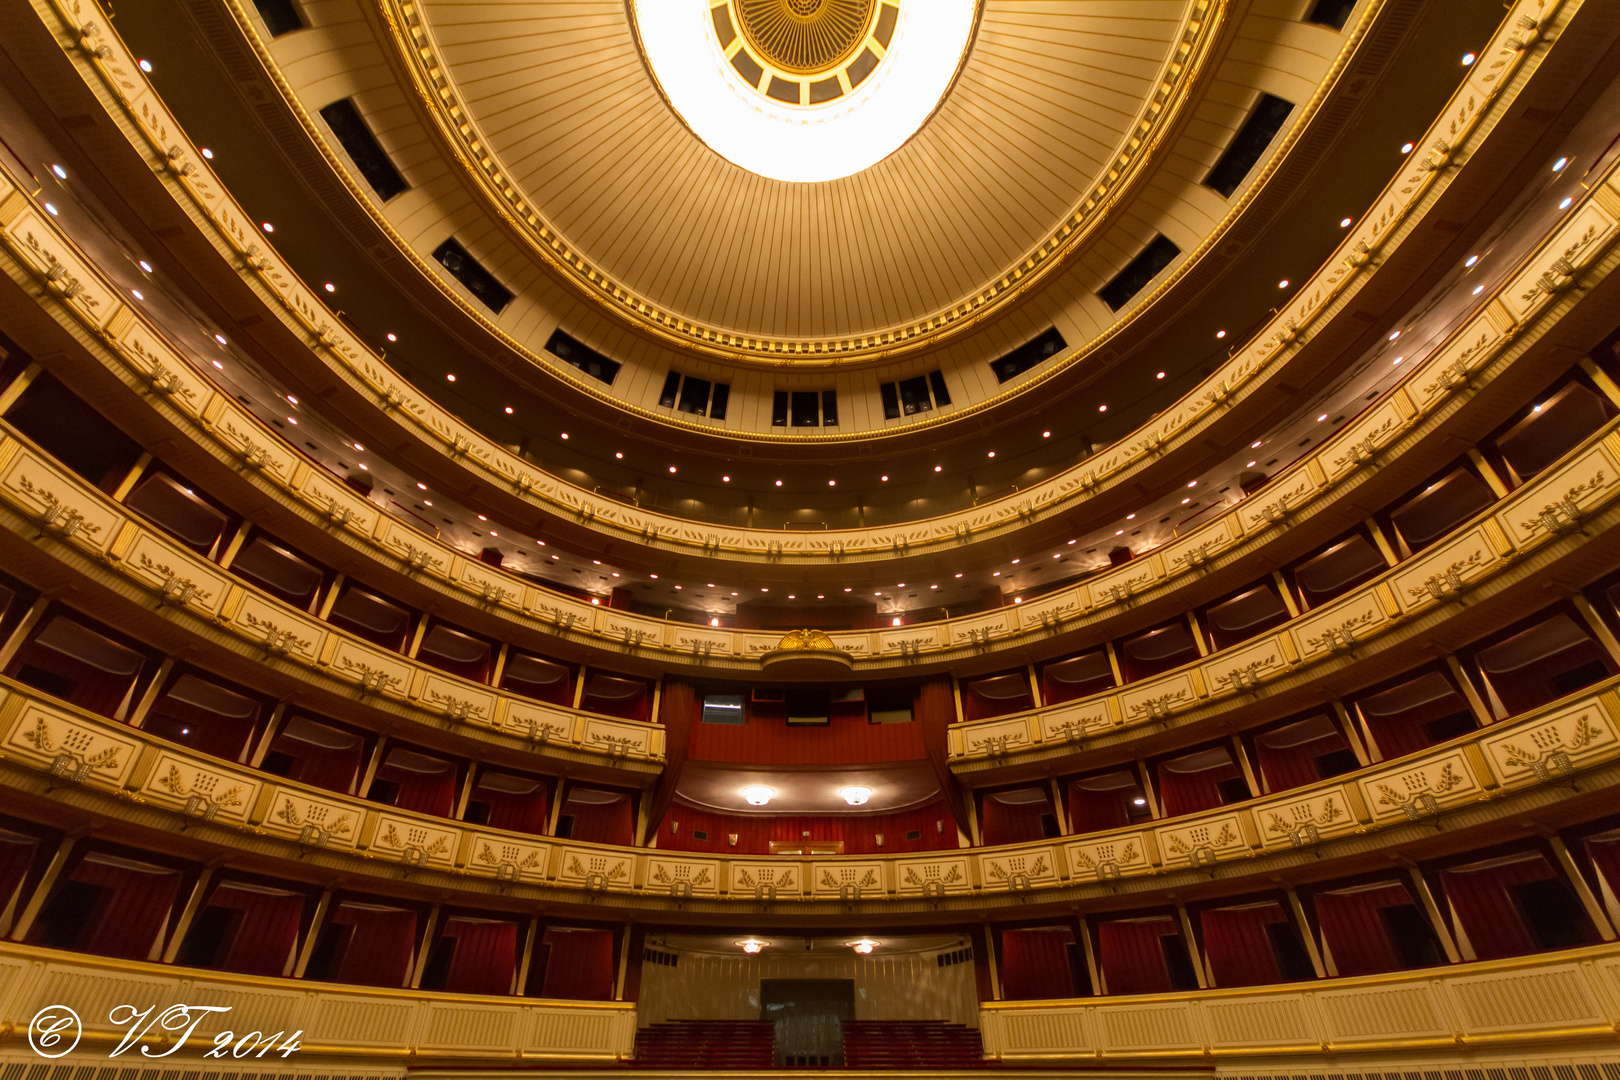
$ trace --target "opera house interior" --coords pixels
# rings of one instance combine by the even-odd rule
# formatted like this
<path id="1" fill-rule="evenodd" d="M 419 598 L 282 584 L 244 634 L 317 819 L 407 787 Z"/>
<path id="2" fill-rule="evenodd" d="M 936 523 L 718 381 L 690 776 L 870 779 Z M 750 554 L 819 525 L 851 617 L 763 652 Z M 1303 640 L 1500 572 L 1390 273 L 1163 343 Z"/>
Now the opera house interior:
<path id="1" fill-rule="evenodd" d="M 4 1080 L 350 1078 L 780 1073 L 1489 1080 L 1620 1079 L 1620 279 L 1620 0 L 0 0 L 0 1069 Z"/>

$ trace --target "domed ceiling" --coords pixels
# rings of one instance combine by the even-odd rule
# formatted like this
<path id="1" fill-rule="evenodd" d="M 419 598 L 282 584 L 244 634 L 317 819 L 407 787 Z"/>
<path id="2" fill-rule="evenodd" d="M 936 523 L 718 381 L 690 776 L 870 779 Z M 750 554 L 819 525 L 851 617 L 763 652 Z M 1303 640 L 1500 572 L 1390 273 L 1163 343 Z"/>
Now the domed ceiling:
<path id="1" fill-rule="evenodd" d="M 1097 0 L 1033 5 L 994 0 L 671 0 L 489 3 L 485 0 L 425 0 L 397 13 L 429 85 L 453 88 L 452 128 L 461 126 L 472 156 L 544 252 L 578 272 L 607 279 L 609 294 L 663 323 L 746 351 L 772 340 L 823 341 L 835 352 L 923 333 L 982 308 L 1063 252 L 1108 205 L 1103 194 L 1150 140 L 1144 134 L 1166 118 L 1210 15 L 1204 0 Z M 898 149 L 847 176 L 812 183 L 772 179 L 728 160 L 698 138 L 659 83 L 699 72 L 716 84 L 721 66 L 734 75 L 724 93 L 745 113 L 804 112 L 812 135 L 834 121 L 903 114 Z M 769 171 L 789 176 L 821 165 L 813 139 L 783 142 Z M 673 24 L 695 44 L 654 76 L 646 60 L 666 52 Z M 638 19 L 657 33 L 645 55 L 637 38 Z M 952 46 L 951 12 L 968 41 Z M 690 110 L 698 127 L 714 119 L 707 110 Z"/>

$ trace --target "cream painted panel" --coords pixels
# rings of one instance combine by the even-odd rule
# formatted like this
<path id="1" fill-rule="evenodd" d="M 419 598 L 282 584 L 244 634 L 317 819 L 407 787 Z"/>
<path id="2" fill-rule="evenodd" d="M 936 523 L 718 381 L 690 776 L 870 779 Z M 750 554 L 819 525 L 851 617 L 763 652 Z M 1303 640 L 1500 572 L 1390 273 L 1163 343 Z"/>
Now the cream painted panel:
<path id="1" fill-rule="evenodd" d="M 400 817 L 380 810 L 372 815 L 372 838 L 365 848 L 368 853 L 380 857 L 394 859 L 409 865 L 448 867 L 454 864 L 462 835 L 459 830 L 437 826 L 418 819 Z"/>
<path id="2" fill-rule="evenodd" d="M 1203 1004 L 1200 1011 L 1205 1021 L 1210 1045 L 1218 1049 L 1263 1047 L 1268 1048 L 1301 1048 L 1318 1046 L 1315 1023 L 1303 993 L 1269 995 L 1251 1000 L 1220 1000 Z"/>
<path id="3" fill-rule="evenodd" d="M 235 610 L 227 614 L 226 625 L 250 640 L 257 639 L 263 644 L 267 655 L 287 655 L 306 665 L 314 664 L 321 655 L 328 635 L 324 625 L 310 616 L 298 613 L 247 590 L 240 590 L 236 595 L 241 597 Z"/>
<path id="4" fill-rule="evenodd" d="M 1263 848 L 1282 848 L 1311 844 L 1322 838 L 1329 838 L 1354 832 L 1361 827 L 1353 809 L 1359 804 L 1359 790 L 1352 796 L 1346 787 L 1340 785 L 1301 793 L 1284 793 L 1281 797 L 1260 802 L 1251 810 L 1259 828 L 1260 843 Z"/>
<path id="5" fill-rule="evenodd" d="M 980 856 L 981 874 L 981 887 L 988 891 L 1011 890 L 1057 884 L 1060 861 L 1052 847 L 1025 847 L 1008 851 L 991 850 Z"/>
<path id="6" fill-rule="evenodd" d="M 123 303 L 31 203 L 25 203 L 20 213 L 5 225 L 5 231 L 14 242 L 13 246 L 43 283 L 47 291 L 61 298 L 93 326 L 103 327 Z"/>
<path id="7" fill-rule="evenodd" d="M 1138 832 L 1121 834 L 1112 833 L 1100 840 L 1087 840 L 1067 845 L 1064 850 L 1068 861 L 1069 876 L 1079 883 L 1085 883 L 1090 877 L 1102 882 L 1121 876 L 1134 876 L 1153 872 L 1151 850 L 1146 834 Z"/>
<path id="8" fill-rule="evenodd" d="M 1487 531 L 1487 525 L 1482 523 L 1420 555 L 1396 570 L 1391 579 L 1391 585 L 1402 608 L 1408 613 L 1428 607 L 1437 602 L 1453 598 L 1466 591 L 1473 580 L 1487 573 L 1502 558 Z"/>
<path id="9" fill-rule="evenodd" d="M 322 799 L 305 790 L 280 786 L 271 790 L 267 812 L 259 827 L 270 833 L 299 839 L 317 846 L 352 848 L 358 839 L 364 812 L 349 804 Z"/>
<path id="10" fill-rule="evenodd" d="M 804 869 L 799 863 L 783 860 L 774 862 L 732 862 L 729 866 L 728 892 L 733 896 L 744 896 L 769 895 L 773 889 L 778 898 L 787 899 L 803 893 L 805 889 Z"/>
<path id="11" fill-rule="evenodd" d="M 1174 712 L 1192 707 L 1202 696 L 1193 671 L 1181 671 L 1128 685 L 1117 694 L 1126 725 L 1166 718 Z"/>
<path id="12" fill-rule="evenodd" d="M 1357 643 L 1382 631 L 1390 621 L 1380 600 L 1380 589 L 1374 588 L 1351 594 L 1309 614 L 1289 627 L 1289 635 L 1298 649 L 1303 661 L 1321 660 L 1323 654 L 1347 651 Z"/>
<path id="13" fill-rule="evenodd" d="M 102 725 L 80 720 L 60 709 L 52 709 L 27 699 L 4 742 L 4 755 L 25 761 L 51 774 L 116 790 L 124 785 L 142 749 L 136 738 L 108 731 Z"/>
<path id="14" fill-rule="evenodd" d="M 192 558 L 190 552 L 151 531 L 142 531 L 121 558 L 133 576 L 158 592 L 162 602 L 185 608 L 193 608 L 210 615 L 218 615 L 233 581 L 203 560 Z"/>
<path id="15" fill-rule="evenodd" d="M 1615 223 L 1614 217 L 1595 202 L 1587 202 L 1578 208 L 1548 247 L 1525 269 L 1518 274 L 1503 292 L 1503 301 L 1516 317 L 1522 320 L 1531 312 L 1571 284 L 1575 273 L 1602 249 Z"/>
<path id="16" fill-rule="evenodd" d="M 468 681 L 426 672 L 418 698 L 424 707 L 439 711 L 451 719 L 489 724 L 493 719 L 498 699 L 495 693 Z"/>
<path id="17" fill-rule="evenodd" d="M 1261 682 L 1282 675 L 1291 667 L 1288 647 L 1292 642 L 1288 634 L 1277 634 L 1215 654 L 1220 657 L 1205 664 L 1202 670 L 1205 684 L 1211 688 L 1212 693 L 1224 694 L 1255 690 Z"/>
<path id="18" fill-rule="evenodd" d="M 1089 735 L 1102 733 L 1118 725 L 1119 719 L 1111 709 L 1111 697 L 1085 699 L 1048 708 L 1038 714 L 1040 740 L 1044 743 L 1073 741 Z"/>
<path id="19" fill-rule="evenodd" d="M 1482 788 L 1470 768 L 1466 754 L 1460 748 L 1438 754 L 1420 763 L 1374 773 L 1359 782 L 1374 820 L 1381 821 L 1404 817 L 1421 818 L 1426 815 L 1425 804 L 1431 798 L 1442 808 L 1476 799 Z"/>
<path id="20" fill-rule="evenodd" d="M 1252 819 L 1246 810 L 1204 818 L 1192 824 L 1167 826 L 1156 829 L 1154 833 L 1164 866 L 1168 868 L 1188 864 L 1198 865 L 1198 860 L 1212 857 L 1217 861 L 1226 861 L 1235 858 L 1252 856 L 1253 852 L 1246 838 L 1252 826 Z"/>
<path id="21" fill-rule="evenodd" d="M 967 856 L 942 854 L 937 856 L 904 858 L 895 861 L 896 892 L 902 895 L 916 895 L 938 890 L 948 893 L 966 892 L 973 887 L 971 859 Z"/>
<path id="22" fill-rule="evenodd" d="M 1382 450 L 1397 439 L 1417 417 L 1417 413 L 1403 389 L 1391 395 L 1349 426 L 1334 442 L 1334 449 L 1324 454 L 1325 470 L 1330 481 L 1337 481 L 1356 468 L 1374 461 Z"/>
<path id="23" fill-rule="evenodd" d="M 1498 513 L 1496 518 L 1512 541 L 1519 546 L 1579 528 L 1582 517 L 1596 507 L 1605 504 L 1620 488 L 1620 458 L 1608 437 L 1549 475 L 1535 478 L 1535 495 L 1516 501 L 1513 506 Z M 1551 500 L 1537 508 L 1542 499 Z"/>
<path id="24" fill-rule="evenodd" d="M 510 833 L 500 834 L 472 833 L 467 867 L 479 873 L 492 874 L 499 880 L 518 880 L 529 882 L 544 880 L 552 849 L 552 844 L 537 840 L 532 842 L 519 839 Z"/>
<path id="25" fill-rule="evenodd" d="M 885 890 L 884 877 L 885 865 L 882 861 L 829 863 L 817 861 L 811 864 L 810 874 L 812 897 L 843 896 L 846 889 L 851 889 L 854 896 L 871 895 Z"/>
<path id="26" fill-rule="evenodd" d="M 162 752 L 140 792 L 144 797 L 160 804 L 209 821 L 220 819 L 243 822 L 256 804 L 261 785 L 258 781 L 205 768 L 172 752 Z"/>
<path id="27" fill-rule="evenodd" d="M 1405 980 L 1383 984 L 1362 985 L 1344 989 L 1324 989 L 1313 994 L 1323 1016 L 1327 1036 L 1336 1045 L 1353 1045 L 1357 1043 L 1378 1043 L 1393 1037 L 1406 1039 L 1427 1038 L 1449 1039 L 1450 1033 L 1435 986 L 1421 980 Z"/>
<path id="28" fill-rule="evenodd" d="M 555 876 L 560 881 L 578 887 L 593 889 L 627 890 L 633 887 L 634 868 L 633 863 L 634 853 L 628 849 L 564 847 L 559 850 L 559 868 Z"/>
<path id="29" fill-rule="evenodd" d="M 75 543 L 97 554 L 105 554 L 116 537 L 123 518 L 109 507 L 85 496 L 76 482 L 24 450 L 19 440 L 8 438 L 0 451 L 11 459 L 0 478 L 0 494 L 29 517 L 37 521 L 44 532 Z"/>
<path id="30" fill-rule="evenodd" d="M 718 861 L 687 858 L 677 855 L 667 856 L 650 851 L 645 858 L 646 872 L 645 890 L 650 893 L 667 891 L 673 894 L 688 890 L 694 895 L 716 895 L 721 877 L 721 865 Z"/>
<path id="31" fill-rule="evenodd" d="M 1487 734 L 1480 742 L 1498 779 L 1505 785 L 1538 781 L 1611 755 L 1620 741 L 1614 720 L 1600 697 L 1559 710 L 1530 725 L 1518 725 L 1508 731 Z"/>

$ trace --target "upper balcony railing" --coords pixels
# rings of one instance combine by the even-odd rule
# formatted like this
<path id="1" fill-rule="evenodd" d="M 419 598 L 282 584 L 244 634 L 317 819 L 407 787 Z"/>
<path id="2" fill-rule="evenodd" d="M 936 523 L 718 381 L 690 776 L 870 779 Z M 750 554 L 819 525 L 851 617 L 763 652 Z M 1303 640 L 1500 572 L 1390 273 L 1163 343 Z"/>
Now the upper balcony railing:
<path id="1" fill-rule="evenodd" d="M 1464 161 L 1502 118 L 1579 4 L 1520 0 L 1419 146 L 1361 222 L 1350 230 L 1336 255 L 1282 307 L 1274 319 L 1197 388 L 1130 437 L 1038 485 L 967 512 L 891 528 L 810 533 L 760 529 L 722 529 L 625 505 L 554 478 L 475 432 L 416 391 L 352 334 L 276 255 L 255 223 L 236 205 L 201 155 L 182 143 L 180 128 L 114 33 L 68 4 L 40 5 L 40 14 L 141 156 L 158 162 L 169 192 L 206 233 L 232 270 L 242 276 L 281 320 L 304 340 L 318 359 L 398 426 L 400 436 L 458 461 L 471 475 L 541 511 L 601 532 L 605 537 L 699 557 L 830 566 L 959 547 L 1012 533 L 1029 522 L 1063 514 L 1102 491 L 1127 483 L 1168 454 L 1192 444 L 1226 410 L 1279 376 L 1299 349 L 1363 287 L 1376 263 L 1389 256 L 1449 186 Z M 110 297 L 93 316 L 98 330 L 108 329 L 122 304 Z M 180 362 L 154 341 L 167 374 Z M 689 633 L 698 648 L 708 639 Z M 752 655 L 746 646 L 730 655 Z"/>

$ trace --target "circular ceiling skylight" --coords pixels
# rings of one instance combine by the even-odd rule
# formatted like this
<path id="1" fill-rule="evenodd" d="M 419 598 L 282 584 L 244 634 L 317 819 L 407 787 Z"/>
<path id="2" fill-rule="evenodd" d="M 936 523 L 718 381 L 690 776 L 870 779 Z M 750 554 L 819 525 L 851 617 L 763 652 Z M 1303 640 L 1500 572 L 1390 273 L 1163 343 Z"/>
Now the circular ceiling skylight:
<path id="1" fill-rule="evenodd" d="M 790 182 L 822 182 L 854 174 L 880 161 L 902 146 L 936 109 L 958 71 L 973 34 L 979 0 L 631 0 L 642 51 L 663 94 L 690 129 L 715 152 L 755 174 Z"/>

